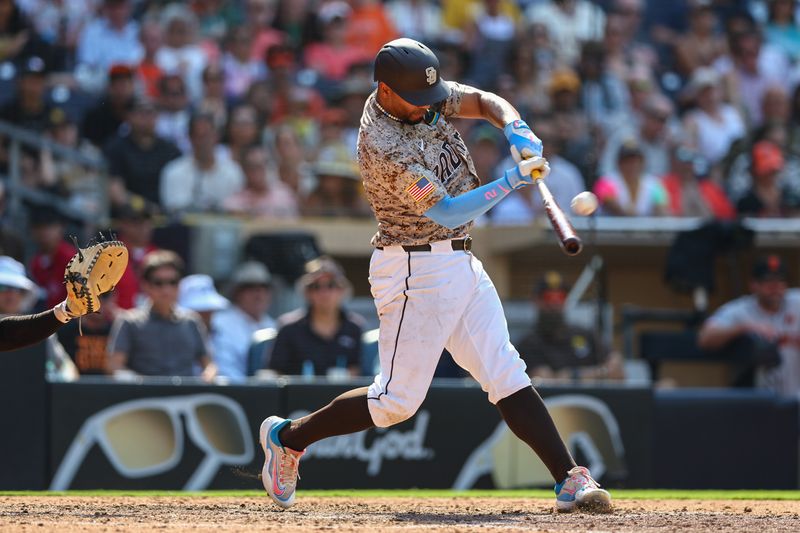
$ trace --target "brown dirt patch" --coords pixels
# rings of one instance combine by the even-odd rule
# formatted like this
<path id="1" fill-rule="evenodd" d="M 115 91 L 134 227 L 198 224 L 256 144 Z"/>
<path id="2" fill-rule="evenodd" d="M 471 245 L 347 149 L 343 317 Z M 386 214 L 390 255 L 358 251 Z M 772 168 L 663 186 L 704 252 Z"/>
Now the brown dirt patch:
<path id="1" fill-rule="evenodd" d="M 288 532 L 333 530 L 343 532 L 410 531 L 517 531 L 564 532 L 587 531 L 653 532 L 749 532 L 753 531 L 790 532 L 800 531 L 800 501 L 767 501 L 623 500 L 615 502 L 614 514 L 554 513 L 552 500 L 492 498 L 441 498 L 416 500 L 411 498 L 303 498 L 301 494 L 297 504 L 289 511 L 280 511 L 265 498 L 199 497 L 166 497 L 10 496 L 0 497 L 0 531 L 72 531 L 195 530 L 250 531 L 259 530 Z"/>

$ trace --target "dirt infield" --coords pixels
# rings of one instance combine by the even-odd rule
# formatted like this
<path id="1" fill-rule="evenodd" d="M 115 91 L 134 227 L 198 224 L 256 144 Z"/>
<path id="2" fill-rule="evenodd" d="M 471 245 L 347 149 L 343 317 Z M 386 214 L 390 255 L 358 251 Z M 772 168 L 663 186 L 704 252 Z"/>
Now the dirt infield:
<path id="1" fill-rule="evenodd" d="M 655 532 L 676 531 L 709 532 L 800 531 L 800 501 L 694 500 L 623 500 L 616 502 L 616 512 L 604 515 L 577 513 L 567 515 L 554 513 L 552 500 L 497 498 L 434 498 L 417 500 L 412 498 L 386 498 L 302 497 L 290 511 L 280 511 L 263 498 L 204 497 L 36 496 L 2 496 L 0 500 L 0 531 L 114 531 L 168 530 L 276 531 L 287 532 L 310 531 L 364 532 L 387 531 L 519 531 L 566 532 L 589 531 Z"/>

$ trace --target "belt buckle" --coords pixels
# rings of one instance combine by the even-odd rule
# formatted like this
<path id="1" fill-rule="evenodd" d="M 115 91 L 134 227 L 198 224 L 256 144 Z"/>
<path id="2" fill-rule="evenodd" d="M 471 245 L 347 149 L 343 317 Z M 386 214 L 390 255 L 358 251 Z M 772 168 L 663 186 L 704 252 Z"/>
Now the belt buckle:
<path id="1" fill-rule="evenodd" d="M 464 250 L 469 252 L 470 250 L 471 252 L 472 244 L 472 240 L 471 236 L 467 236 L 464 240 Z"/>

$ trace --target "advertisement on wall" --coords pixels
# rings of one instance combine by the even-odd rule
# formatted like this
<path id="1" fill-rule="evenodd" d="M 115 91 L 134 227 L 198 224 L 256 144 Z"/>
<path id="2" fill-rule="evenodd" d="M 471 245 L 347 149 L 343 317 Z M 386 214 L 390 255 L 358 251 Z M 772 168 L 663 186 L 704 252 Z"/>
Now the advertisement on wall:
<path id="1" fill-rule="evenodd" d="M 99 384 L 54 384 L 51 400 L 53 423 L 51 439 L 51 489 L 177 489 L 193 490 L 261 487 L 258 477 L 263 459 L 256 431 L 262 419 L 272 414 L 299 418 L 349 388 L 343 385 L 232 386 L 228 387 Z M 510 432 L 478 386 L 433 386 L 416 416 L 400 425 L 326 439 L 310 446 L 301 464 L 303 488 L 511 488 L 551 486 L 552 481 L 540 460 Z M 645 486 L 649 485 L 652 393 L 645 389 L 618 390 L 558 388 L 540 390 L 566 443 L 583 464 L 588 465 L 602 483 L 612 486 Z"/>

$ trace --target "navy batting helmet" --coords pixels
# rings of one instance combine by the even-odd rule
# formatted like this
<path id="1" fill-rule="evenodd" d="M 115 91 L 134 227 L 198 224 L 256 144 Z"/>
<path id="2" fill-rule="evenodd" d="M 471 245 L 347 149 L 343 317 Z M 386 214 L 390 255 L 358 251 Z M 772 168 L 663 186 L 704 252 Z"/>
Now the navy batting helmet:
<path id="1" fill-rule="evenodd" d="M 374 67 L 374 80 L 384 83 L 402 98 L 413 105 L 420 106 L 431 105 L 444 100 L 450 95 L 450 85 L 440 77 L 440 63 L 435 54 L 424 44 L 409 38 L 400 38 L 385 44 L 377 54 Z"/>

